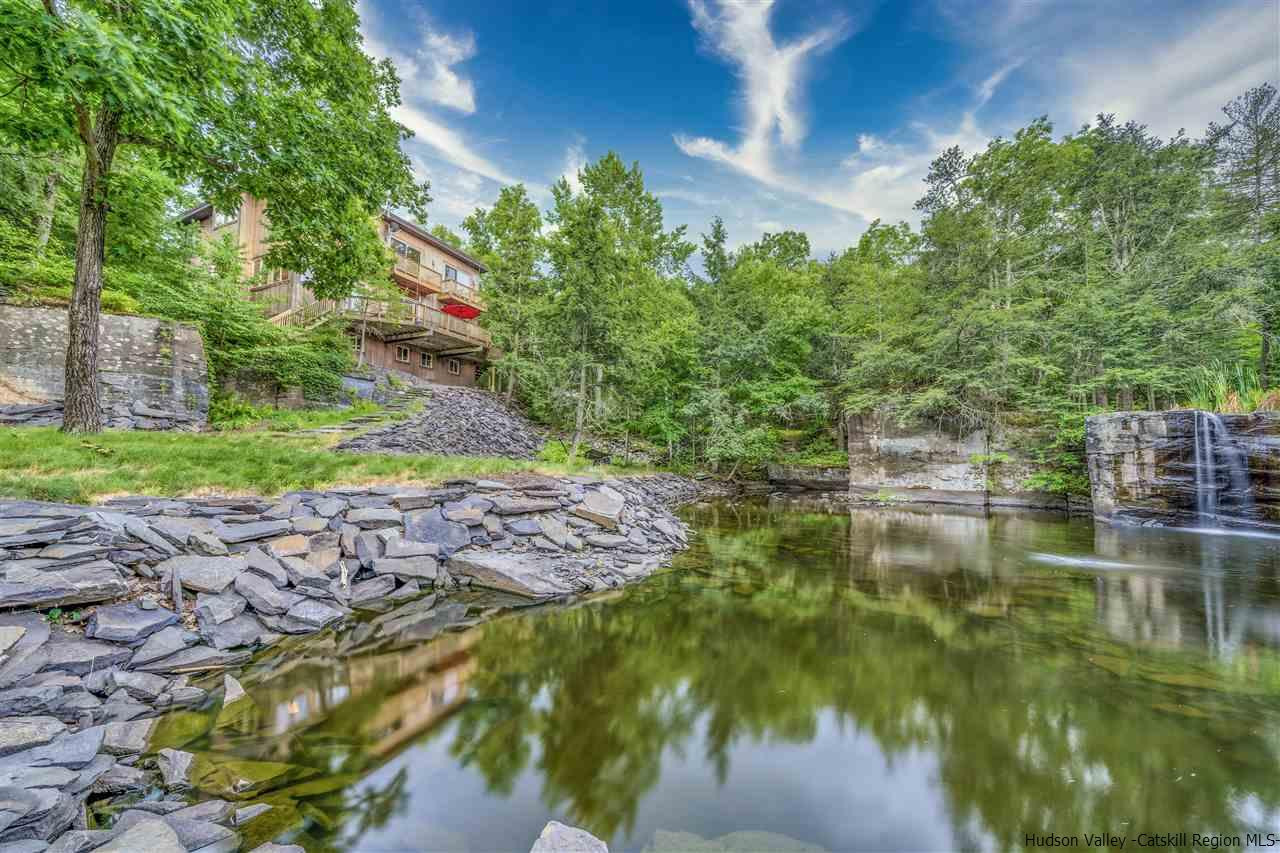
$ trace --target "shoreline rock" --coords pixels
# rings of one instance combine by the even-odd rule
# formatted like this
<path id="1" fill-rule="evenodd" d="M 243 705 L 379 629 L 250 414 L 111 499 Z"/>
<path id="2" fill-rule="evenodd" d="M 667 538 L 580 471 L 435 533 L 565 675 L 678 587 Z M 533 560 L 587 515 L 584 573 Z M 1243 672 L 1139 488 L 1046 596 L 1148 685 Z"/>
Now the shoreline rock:
<path id="1" fill-rule="evenodd" d="M 205 708 L 220 691 L 239 709 L 243 692 L 231 671 L 289 635 L 315 634 L 363 611 L 385 612 L 372 623 L 424 636 L 462 620 L 466 608 L 450 602 L 449 593 L 460 588 L 488 589 L 517 601 L 543 601 L 621 587 L 655 571 L 688 545 L 690 530 L 668 510 L 702 495 L 707 489 L 685 478 L 666 474 L 614 479 L 514 476 L 509 482 L 457 480 L 431 490 L 391 486 L 290 493 L 277 498 L 120 498 L 96 508 L 22 501 L 0 502 L 0 611 L 0 661 L 0 784 L 30 794 L 8 801 L 0 845 L 19 840 L 56 843 L 66 833 L 81 833 L 88 800 L 153 788 L 170 790 L 179 809 L 196 773 L 190 754 L 170 748 L 153 757 L 148 744 L 159 716 L 173 710 Z M 195 817 L 135 810 L 111 829 L 62 842 L 70 850 L 106 849 L 144 835 L 165 846 L 170 838 L 239 844 L 230 808 Z M 92 610 L 81 633 L 31 611 L 73 602 Z M 222 674 L 221 691 L 193 686 L 191 677 Z"/>

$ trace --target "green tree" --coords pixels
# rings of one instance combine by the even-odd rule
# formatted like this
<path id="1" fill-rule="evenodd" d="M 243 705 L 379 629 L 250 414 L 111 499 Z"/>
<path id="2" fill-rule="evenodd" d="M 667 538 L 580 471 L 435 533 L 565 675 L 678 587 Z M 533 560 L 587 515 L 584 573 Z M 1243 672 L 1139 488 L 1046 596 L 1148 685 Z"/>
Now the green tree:
<path id="1" fill-rule="evenodd" d="M 148 149 L 176 180 L 193 182 L 221 210 L 234 208 L 242 191 L 266 200 L 273 225 L 269 265 L 311 272 L 311 288 L 321 297 L 344 296 L 356 282 L 385 268 L 384 251 L 370 222 L 384 205 L 408 206 L 420 213 L 427 187 L 415 184 L 399 144 L 409 132 L 390 118 L 387 110 L 399 101 L 398 82 L 390 63 L 375 63 L 362 52 L 352 0 L 211 0 L 195 5 L 146 0 L 119 3 L 100 0 L 11 0 L 0 6 L 0 91 L 20 105 L 0 112 L 0 135 L 30 151 L 77 153 L 82 158 L 73 291 L 70 305 L 64 430 L 93 432 L 101 428 L 97 382 L 97 337 L 109 214 L 117 189 L 120 155 L 132 148 Z"/>
<path id="2" fill-rule="evenodd" d="M 541 269 L 546 255 L 546 245 L 541 235 L 542 219 L 538 208 L 529 198 L 525 187 L 521 184 L 502 189 L 494 206 L 490 210 L 478 209 L 464 220 L 463 227 L 471 239 L 471 247 L 488 269 L 483 280 L 486 305 L 485 323 L 494 335 L 496 342 L 504 351 L 497 368 L 506 374 L 505 397 L 509 401 L 513 398 L 530 352 L 535 349 L 535 333 L 539 312 L 545 310 L 550 293 Z"/>

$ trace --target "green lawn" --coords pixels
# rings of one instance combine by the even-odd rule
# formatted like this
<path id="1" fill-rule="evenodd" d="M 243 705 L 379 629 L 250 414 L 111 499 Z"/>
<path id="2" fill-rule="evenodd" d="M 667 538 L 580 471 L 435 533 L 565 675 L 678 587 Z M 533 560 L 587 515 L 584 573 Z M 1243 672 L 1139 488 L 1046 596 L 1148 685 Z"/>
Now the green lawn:
<path id="1" fill-rule="evenodd" d="M 557 473 L 606 473 L 606 468 L 495 458 L 377 455 L 334 452 L 331 448 L 337 439 L 330 436 L 298 436 L 257 431 L 197 433 L 110 431 L 91 436 L 66 435 L 53 428 L 0 428 L 0 497 L 83 503 L 90 503 L 121 495 L 184 496 L 218 494 L 274 495 L 293 490 L 379 483 L 428 484 L 459 476 L 494 476 L 519 472 Z"/>

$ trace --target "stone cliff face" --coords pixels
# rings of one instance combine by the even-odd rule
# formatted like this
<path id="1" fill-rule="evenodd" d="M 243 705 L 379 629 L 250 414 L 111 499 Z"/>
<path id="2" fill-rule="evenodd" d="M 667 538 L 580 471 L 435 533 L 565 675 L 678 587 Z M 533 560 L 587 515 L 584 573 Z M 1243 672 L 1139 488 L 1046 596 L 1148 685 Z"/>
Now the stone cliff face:
<path id="1" fill-rule="evenodd" d="M 1126 523 L 1177 525 L 1280 525 L 1280 413 L 1212 416 L 1190 410 L 1160 412 L 1122 412 L 1088 417 L 1086 440 L 1094 513 L 1098 520 Z"/>
<path id="2" fill-rule="evenodd" d="M 933 422 L 900 424 L 892 414 L 850 415 L 847 424 L 851 495 L 876 495 L 912 502 L 1067 510 L 1069 506 L 1062 496 L 1028 490 L 1023 484 L 1036 470 L 1035 463 L 1017 450 L 1007 436 L 991 436 L 983 429 L 955 429 Z"/>

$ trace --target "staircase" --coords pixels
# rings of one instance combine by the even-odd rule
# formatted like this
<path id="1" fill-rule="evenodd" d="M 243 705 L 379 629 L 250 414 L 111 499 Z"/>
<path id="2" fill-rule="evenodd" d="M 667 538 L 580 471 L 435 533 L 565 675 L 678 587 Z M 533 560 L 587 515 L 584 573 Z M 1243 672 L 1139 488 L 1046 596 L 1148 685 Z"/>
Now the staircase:
<path id="1" fill-rule="evenodd" d="M 337 435 L 357 433 L 371 428 L 388 424 L 406 413 L 418 403 L 425 403 L 433 395 L 430 389 L 411 385 L 394 389 L 395 396 L 386 403 L 382 411 L 370 414 L 357 416 L 341 424 L 296 431 L 297 435 Z"/>

